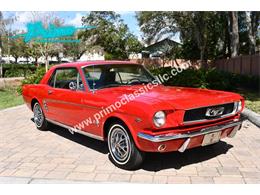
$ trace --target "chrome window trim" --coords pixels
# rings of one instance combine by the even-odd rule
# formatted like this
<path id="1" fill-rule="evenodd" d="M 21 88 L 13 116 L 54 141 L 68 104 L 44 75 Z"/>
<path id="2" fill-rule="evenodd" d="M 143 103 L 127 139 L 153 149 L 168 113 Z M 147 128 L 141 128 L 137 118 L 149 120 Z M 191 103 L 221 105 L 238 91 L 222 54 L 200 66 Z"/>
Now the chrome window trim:
<path id="1" fill-rule="evenodd" d="M 48 81 L 47 84 L 49 87 L 55 89 L 59 89 L 69 91 L 82 92 L 86 92 L 85 85 L 84 88 L 85 89 L 79 90 L 80 89 L 74 90 L 62 88 L 58 88 L 55 86 L 56 84 L 57 70 L 72 69 L 76 69 L 77 73 L 77 81 L 79 76 L 79 78 L 81 78 L 83 84 L 83 79 L 82 79 L 78 68 L 73 66 L 67 66 L 65 67 L 56 67 L 53 71 L 52 75 L 50 76 Z M 55 85 L 51 86 L 49 85 L 49 81 L 51 80 L 54 75 L 54 80 L 53 84 Z"/>
<path id="2" fill-rule="evenodd" d="M 60 126 L 69 130 L 69 133 L 70 131 L 73 135 L 74 132 L 77 133 L 84 135 L 88 137 L 89 137 L 99 140 L 104 141 L 104 138 L 102 136 L 98 136 L 91 133 L 86 132 L 72 127 L 56 121 L 46 118 L 47 121 L 56 125 Z"/>
<path id="3" fill-rule="evenodd" d="M 161 135 L 157 135 L 155 136 L 144 133 L 139 132 L 137 136 L 140 138 L 153 142 L 161 142 L 179 139 L 183 139 L 190 138 L 198 136 L 216 132 L 221 131 L 228 128 L 232 127 L 241 126 L 244 119 L 240 119 L 239 121 L 238 119 L 233 121 L 222 125 L 218 125 L 210 127 L 199 129 L 201 130 L 186 133 L 182 134 L 181 133 L 172 135 L 163 134 Z"/>
<path id="4" fill-rule="evenodd" d="M 95 66 L 110 65 L 116 65 L 117 63 L 114 64 L 109 64 L 103 63 L 105 64 L 90 64 L 84 65 L 80 67 L 82 72 L 83 72 L 83 75 L 85 75 L 84 70 L 84 68 L 91 66 L 95 67 Z M 136 63 L 125 63 L 125 65 L 138 65 L 143 67 L 154 80 L 155 78 L 154 76 L 144 65 Z M 91 89 L 85 76 L 84 77 L 84 78 L 90 92 L 94 92 L 100 90 L 98 89 Z M 120 64 L 124 65 L 123 61 L 122 63 L 118 63 L 120 65 Z"/>

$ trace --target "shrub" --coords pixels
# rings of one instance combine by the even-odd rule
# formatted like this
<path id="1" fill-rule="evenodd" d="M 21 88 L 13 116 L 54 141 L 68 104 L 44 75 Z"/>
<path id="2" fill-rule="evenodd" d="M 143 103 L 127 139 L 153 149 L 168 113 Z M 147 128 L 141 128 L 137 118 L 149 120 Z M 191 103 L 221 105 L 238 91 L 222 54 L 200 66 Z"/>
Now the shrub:
<path id="1" fill-rule="evenodd" d="M 26 76 L 31 74 L 36 68 L 36 66 L 31 64 L 3 64 L 2 67 L 3 67 L 4 75 L 5 78 L 12 77 L 26 77 Z"/>
<path id="2" fill-rule="evenodd" d="M 20 95 L 22 92 L 22 86 L 26 84 L 38 84 L 41 80 L 45 74 L 45 68 L 41 67 L 40 67 L 38 68 L 37 68 L 36 72 L 27 77 L 23 80 L 21 85 L 17 88 L 17 91 Z"/>
<path id="3" fill-rule="evenodd" d="M 26 75 L 29 75 L 33 72 L 29 69 L 22 69 L 16 68 L 12 68 L 10 69 L 9 69 L 6 71 L 4 76 L 7 78 L 10 77 L 26 77 Z"/>
<path id="4" fill-rule="evenodd" d="M 242 75 L 231 73 L 220 71 L 213 68 L 209 69 L 199 69 L 189 68 L 176 75 L 176 76 L 166 82 L 165 81 L 165 85 L 176 86 L 203 88 L 222 90 L 234 90 L 237 88 L 244 88 L 258 90 L 260 81 L 259 77 L 253 76 Z M 171 67 L 167 67 L 165 68 L 159 68 L 150 71 L 155 75 L 161 75 L 166 74 L 170 75 Z"/>

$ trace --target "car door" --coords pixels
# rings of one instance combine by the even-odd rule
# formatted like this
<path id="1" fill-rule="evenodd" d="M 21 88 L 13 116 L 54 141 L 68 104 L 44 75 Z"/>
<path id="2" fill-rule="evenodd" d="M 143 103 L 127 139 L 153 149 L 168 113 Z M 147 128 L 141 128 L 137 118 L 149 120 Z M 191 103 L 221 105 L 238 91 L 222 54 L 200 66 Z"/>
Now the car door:
<path id="1" fill-rule="evenodd" d="M 47 97 L 45 100 L 44 104 L 47 106 L 48 112 L 47 116 L 52 120 L 69 126 L 72 126 L 79 121 L 79 118 L 84 118 L 84 108 L 82 105 L 82 99 L 84 99 L 86 95 L 85 87 L 82 81 L 81 76 L 77 68 L 75 67 L 66 67 L 62 68 L 57 68 L 53 74 L 48 84 Z"/>

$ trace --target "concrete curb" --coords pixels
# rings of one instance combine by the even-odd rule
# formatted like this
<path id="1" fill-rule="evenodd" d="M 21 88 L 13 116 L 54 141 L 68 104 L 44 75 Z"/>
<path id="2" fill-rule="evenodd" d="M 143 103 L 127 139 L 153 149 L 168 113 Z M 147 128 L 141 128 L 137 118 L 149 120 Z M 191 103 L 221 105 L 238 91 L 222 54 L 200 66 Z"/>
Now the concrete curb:
<path id="1" fill-rule="evenodd" d="M 248 120 L 254 124 L 258 127 L 260 128 L 260 114 L 258 114 L 249 109 L 245 108 L 243 112 L 242 111 L 242 115 L 243 115 L 248 118 Z"/>

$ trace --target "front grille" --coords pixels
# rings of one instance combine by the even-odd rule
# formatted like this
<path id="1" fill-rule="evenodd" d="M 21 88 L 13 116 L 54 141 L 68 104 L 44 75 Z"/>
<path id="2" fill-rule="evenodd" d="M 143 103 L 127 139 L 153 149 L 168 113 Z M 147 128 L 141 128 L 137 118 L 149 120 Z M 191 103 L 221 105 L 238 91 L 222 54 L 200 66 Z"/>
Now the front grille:
<path id="1" fill-rule="evenodd" d="M 203 120 L 207 120 L 219 118 L 225 115 L 231 114 L 234 110 L 234 103 L 228 103 L 226 104 L 216 105 L 214 106 L 204 107 L 188 110 L 185 112 L 184 117 L 184 123 L 187 122 L 193 122 Z M 224 107 L 224 111 L 223 112 L 220 116 L 212 117 L 207 117 L 206 114 L 208 108 L 217 108 L 219 107 Z"/>

